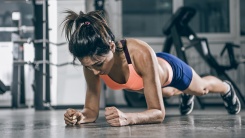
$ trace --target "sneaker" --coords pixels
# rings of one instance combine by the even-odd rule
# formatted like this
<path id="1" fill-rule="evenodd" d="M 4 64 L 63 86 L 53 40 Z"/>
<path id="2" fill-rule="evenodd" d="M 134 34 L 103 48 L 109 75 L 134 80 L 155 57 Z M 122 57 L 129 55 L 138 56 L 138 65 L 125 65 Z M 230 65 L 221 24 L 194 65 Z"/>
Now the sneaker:
<path id="1" fill-rule="evenodd" d="M 241 109 L 241 105 L 239 100 L 237 96 L 236 97 L 236 93 L 232 85 L 229 81 L 223 81 L 226 83 L 230 86 L 230 91 L 228 92 L 226 93 L 228 94 L 222 95 L 221 96 L 224 102 L 225 107 L 229 114 L 237 114 L 239 113 Z"/>
<path id="2" fill-rule="evenodd" d="M 179 107 L 181 116 L 182 115 L 187 115 L 191 113 L 194 107 L 194 95 L 185 94 L 181 94 L 180 101 L 180 105 Z"/>

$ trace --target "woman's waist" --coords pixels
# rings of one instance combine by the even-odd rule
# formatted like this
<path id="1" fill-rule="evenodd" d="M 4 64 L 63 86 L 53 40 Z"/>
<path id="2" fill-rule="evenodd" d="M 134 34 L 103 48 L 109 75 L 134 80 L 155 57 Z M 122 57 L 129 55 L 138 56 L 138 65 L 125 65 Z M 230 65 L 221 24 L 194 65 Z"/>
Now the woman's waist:
<path id="1" fill-rule="evenodd" d="M 169 85 L 171 82 L 173 78 L 173 70 L 171 66 L 167 61 L 160 57 L 158 57 L 158 61 L 160 66 L 159 73 L 160 78 L 162 87 L 165 86 Z"/>

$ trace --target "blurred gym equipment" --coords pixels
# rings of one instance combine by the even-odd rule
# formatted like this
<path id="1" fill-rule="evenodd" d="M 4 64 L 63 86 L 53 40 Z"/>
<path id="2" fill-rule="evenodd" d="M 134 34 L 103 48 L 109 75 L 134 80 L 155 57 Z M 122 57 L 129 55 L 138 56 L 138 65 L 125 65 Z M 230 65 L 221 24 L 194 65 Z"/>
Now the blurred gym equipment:
<path id="1" fill-rule="evenodd" d="M 4 94 L 5 92 L 10 90 L 10 86 L 6 86 L 0 79 L 0 94 Z"/>
<path id="2" fill-rule="evenodd" d="M 39 70 L 35 69 L 35 78 L 33 86 L 34 94 L 34 106 L 36 110 L 41 110 L 45 109 L 44 104 L 50 103 L 50 84 L 49 79 L 50 73 L 48 64 L 45 62 L 49 60 L 49 45 L 46 41 L 48 38 L 48 19 L 47 14 L 48 16 L 47 0 L 40 1 L 36 2 L 36 0 L 32 0 L 33 9 L 34 39 L 37 40 L 43 40 L 39 43 L 34 43 L 35 53 L 35 57 L 34 62 L 41 62 L 38 69 Z M 12 12 L 12 19 L 14 24 L 17 29 L 12 31 L 12 41 L 14 44 L 13 55 L 14 59 L 13 64 L 13 78 L 11 86 L 12 100 L 12 108 L 19 108 L 25 105 L 24 70 L 24 65 L 28 63 L 23 62 L 24 58 L 23 54 L 24 50 L 22 39 L 22 35 L 23 27 L 21 24 L 21 14 L 18 12 Z M 13 1 L 9 0 L 8 2 L 16 2 L 18 1 Z M 25 2 L 30 2 L 29 0 Z"/>
<path id="3" fill-rule="evenodd" d="M 14 43 L 13 46 L 13 71 L 11 88 L 12 98 L 12 108 L 15 108 L 26 107 L 25 102 L 25 89 L 24 66 L 16 66 L 14 62 L 16 61 L 23 60 L 24 60 L 24 49 L 23 44 Z M 20 28 L 22 25 L 21 17 L 21 13 L 19 12 L 13 12 L 12 15 L 12 20 L 15 27 L 19 29 L 17 30 L 12 32 L 11 39 L 13 42 L 17 40 L 21 39 L 22 35 L 22 30 L 21 32 Z"/>
<path id="4" fill-rule="evenodd" d="M 238 65 L 245 62 L 244 58 L 238 59 L 240 60 L 235 59 L 234 51 L 233 48 L 239 48 L 239 46 L 232 43 L 226 43 L 220 55 L 222 56 L 226 51 L 228 52 L 230 65 L 220 65 L 216 60 L 211 54 L 209 47 L 207 38 L 199 38 L 196 34 L 188 25 L 188 24 L 195 15 L 197 11 L 193 8 L 189 7 L 181 7 L 173 14 L 171 18 L 163 28 L 163 32 L 166 37 L 163 47 L 162 51 L 165 52 L 170 53 L 173 46 L 176 51 L 176 56 L 177 56 L 188 64 L 188 60 L 186 57 L 185 51 L 192 47 L 194 47 L 199 55 L 201 56 L 211 69 L 215 71 L 215 74 L 211 74 L 218 77 L 223 80 L 229 80 L 233 85 L 241 102 L 242 107 L 245 108 L 245 101 L 244 97 L 239 89 L 232 79 L 227 75 L 225 71 L 233 69 L 237 69 Z M 144 95 L 135 93 L 128 92 L 127 90 L 124 90 L 125 99 L 130 107 L 146 107 L 146 103 L 145 100 Z M 203 103 L 201 97 L 196 97 L 199 107 L 203 109 L 207 103 Z M 190 45 L 184 45 L 182 41 L 182 37 L 188 38 Z M 172 106 L 168 102 L 168 100 L 164 100 L 166 106 Z M 203 76 L 208 74 L 199 74 Z"/>
<path id="5" fill-rule="evenodd" d="M 162 32 L 166 35 L 166 39 L 163 46 L 163 52 L 167 52 L 170 53 L 171 47 L 174 46 L 178 57 L 184 61 L 188 64 L 188 59 L 186 58 L 185 51 L 192 47 L 194 47 L 197 52 L 210 68 L 216 72 L 213 74 L 222 80 L 227 80 L 231 82 L 235 89 L 237 93 L 237 95 L 241 102 L 242 107 L 244 108 L 245 106 L 245 100 L 243 95 L 237 86 L 231 78 L 227 75 L 226 71 L 229 70 L 233 69 L 237 69 L 238 65 L 242 63 L 245 63 L 245 59 L 240 59 L 239 61 L 235 59 L 233 48 L 237 48 L 240 47 L 232 43 L 226 43 L 222 51 L 221 50 L 221 54 L 222 56 L 226 49 L 227 50 L 229 57 L 230 65 L 220 65 L 210 52 L 209 46 L 207 38 L 202 38 L 198 37 L 188 24 L 195 15 L 196 12 L 194 8 L 188 7 L 180 7 L 165 26 Z M 201 106 L 201 108 L 205 108 L 205 104 L 202 102 L 200 97 L 196 97 Z M 189 45 L 184 45 L 182 39 L 181 40 L 182 37 L 187 38 L 188 41 L 189 39 Z"/>
<path id="6" fill-rule="evenodd" d="M 49 60 L 49 45 L 56 46 L 60 46 L 67 45 L 67 42 L 59 43 L 53 43 L 49 41 L 48 30 L 49 32 L 48 17 L 48 0 L 32 0 L 28 1 L 24 1 L 31 3 L 33 7 L 33 25 L 34 25 L 33 29 L 29 30 L 21 25 L 20 13 L 13 13 L 14 17 L 13 20 L 17 28 L 9 28 L 2 31 L 12 32 L 14 37 L 12 37 L 12 41 L 14 44 L 14 51 L 13 71 L 14 69 L 13 76 L 13 81 L 11 85 L 12 101 L 11 108 L 19 108 L 25 106 L 24 70 L 24 65 L 29 65 L 33 66 L 35 72 L 34 81 L 32 86 L 34 93 L 34 108 L 37 110 L 47 110 L 52 109 L 51 105 L 50 88 L 50 65 L 60 67 L 68 65 L 76 65 L 81 66 L 80 64 L 72 63 L 74 62 L 69 62 L 58 64 L 51 63 Z M 24 43 L 31 43 L 34 45 L 35 53 L 34 61 L 24 61 L 23 53 L 25 48 L 23 47 Z M 24 29 L 34 32 L 34 38 L 22 39 L 21 34 Z M 98 10 L 103 10 L 104 6 L 104 0 L 95 0 L 95 8 Z M 105 107 L 105 96 L 102 95 L 101 106 Z M 7 2 L 25 2 L 23 1 L 7 0 Z M 102 91 L 105 91 L 106 87 L 102 87 Z"/>

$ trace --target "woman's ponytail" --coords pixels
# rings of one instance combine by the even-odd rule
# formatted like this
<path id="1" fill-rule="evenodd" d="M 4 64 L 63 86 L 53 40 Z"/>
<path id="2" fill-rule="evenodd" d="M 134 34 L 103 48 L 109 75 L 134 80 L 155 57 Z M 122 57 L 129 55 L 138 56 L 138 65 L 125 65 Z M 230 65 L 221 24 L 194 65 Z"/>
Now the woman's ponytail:
<path id="1" fill-rule="evenodd" d="M 70 40 L 72 34 L 73 28 L 73 26 L 76 20 L 79 16 L 78 14 L 73 11 L 69 10 L 66 10 L 64 13 L 68 14 L 65 18 L 63 22 L 61 23 L 64 23 L 64 26 L 62 31 L 65 31 L 65 35 L 68 41 Z"/>

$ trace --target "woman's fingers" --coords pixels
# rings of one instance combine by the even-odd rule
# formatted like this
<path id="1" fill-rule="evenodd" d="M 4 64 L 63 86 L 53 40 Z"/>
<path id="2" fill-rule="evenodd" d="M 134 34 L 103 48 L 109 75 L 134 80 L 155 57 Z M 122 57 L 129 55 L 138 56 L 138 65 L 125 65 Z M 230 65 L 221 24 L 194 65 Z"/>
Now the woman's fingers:
<path id="1" fill-rule="evenodd" d="M 115 123 L 119 122 L 119 118 L 116 118 L 112 119 L 106 121 L 110 124 L 113 123 Z"/>
<path id="2" fill-rule="evenodd" d="M 78 124 L 76 123 L 79 122 L 81 119 L 81 115 L 82 113 L 74 109 L 67 109 L 65 114 L 64 115 L 65 124 L 70 125 Z"/>
<path id="3" fill-rule="evenodd" d="M 77 111 L 74 109 L 70 109 L 70 108 L 66 110 L 66 112 L 69 116 L 73 116 Z"/>
<path id="4" fill-rule="evenodd" d="M 81 124 L 79 123 L 83 120 L 83 116 L 81 112 L 77 111 L 73 116 L 73 118 L 72 116 L 73 120 L 77 120 L 76 123 L 77 124 Z"/>
<path id="5" fill-rule="evenodd" d="M 119 118 L 119 115 L 116 113 L 112 113 L 114 114 L 106 115 L 105 116 L 106 120 L 110 120 L 115 118 Z"/>
<path id="6" fill-rule="evenodd" d="M 69 115 L 67 112 L 64 114 L 64 118 L 66 118 L 72 120 L 72 117 L 70 116 Z"/>
<path id="7" fill-rule="evenodd" d="M 122 112 L 115 107 L 107 107 L 105 110 L 105 117 L 108 123 L 112 126 L 124 126 L 129 124 L 129 122 L 127 120 L 127 116 Z"/>
<path id="8" fill-rule="evenodd" d="M 107 116 L 115 113 L 116 111 L 117 113 L 117 108 L 115 107 L 106 107 L 105 110 L 105 116 Z"/>
<path id="9" fill-rule="evenodd" d="M 113 118 L 115 119 L 107 120 L 108 124 L 110 124 L 112 126 L 123 126 L 122 123 L 121 123 L 119 118 Z"/>
<path id="10" fill-rule="evenodd" d="M 71 118 L 75 119 L 79 119 L 80 121 L 82 114 L 82 113 L 78 111 L 73 115 L 73 117 Z"/>
<path id="11" fill-rule="evenodd" d="M 76 124 L 77 120 L 78 119 L 71 120 L 67 118 L 64 118 L 65 122 L 69 122 L 67 123 L 74 125 L 72 124 Z"/>

